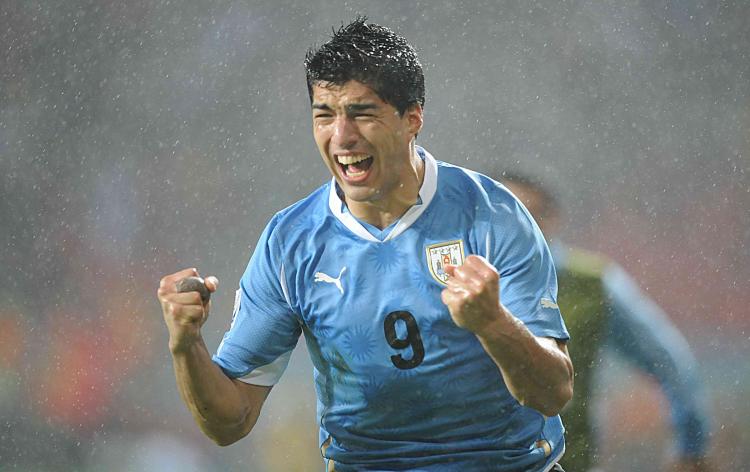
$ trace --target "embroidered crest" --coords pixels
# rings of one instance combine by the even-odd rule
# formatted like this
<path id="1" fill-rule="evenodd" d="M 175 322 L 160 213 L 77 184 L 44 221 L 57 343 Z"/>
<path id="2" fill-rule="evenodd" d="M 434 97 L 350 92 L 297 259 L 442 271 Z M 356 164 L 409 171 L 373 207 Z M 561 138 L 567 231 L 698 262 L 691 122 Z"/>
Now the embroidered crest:
<path id="1" fill-rule="evenodd" d="M 464 260 L 464 250 L 462 240 L 456 240 L 445 242 L 429 245 L 426 249 L 426 253 L 429 270 L 434 279 L 443 285 L 447 285 L 448 276 L 444 270 L 445 265 L 449 264 L 458 266 L 463 264 Z"/>

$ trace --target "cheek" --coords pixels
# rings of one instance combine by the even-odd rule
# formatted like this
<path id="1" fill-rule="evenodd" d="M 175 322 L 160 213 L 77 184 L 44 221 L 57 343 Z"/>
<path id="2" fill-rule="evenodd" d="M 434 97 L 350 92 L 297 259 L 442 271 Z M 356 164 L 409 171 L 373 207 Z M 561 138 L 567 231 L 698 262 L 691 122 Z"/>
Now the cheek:
<path id="1" fill-rule="evenodd" d="M 321 158 L 325 166 L 329 171 L 329 172 L 335 176 L 337 172 L 336 168 L 337 164 L 335 164 L 329 159 L 325 153 L 325 151 L 323 148 L 319 148 Z"/>
<path id="2" fill-rule="evenodd" d="M 330 135 L 325 128 L 315 127 L 313 130 L 313 136 L 316 143 L 318 147 L 322 150 L 330 139 Z"/>

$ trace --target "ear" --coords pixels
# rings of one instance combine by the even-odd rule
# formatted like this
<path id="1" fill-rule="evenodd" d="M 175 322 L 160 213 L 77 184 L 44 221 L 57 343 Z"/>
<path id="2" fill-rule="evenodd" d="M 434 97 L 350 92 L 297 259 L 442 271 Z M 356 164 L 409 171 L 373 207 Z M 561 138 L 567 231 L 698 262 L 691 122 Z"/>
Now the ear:
<path id="1" fill-rule="evenodd" d="M 417 103 L 406 109 L 404 113 L 404 118 L 408 120 L 409 126 L 409 131 L 411 135 L 415 136 L 421 131 L 423 124 L 423 113 L 422 106 Z"/>

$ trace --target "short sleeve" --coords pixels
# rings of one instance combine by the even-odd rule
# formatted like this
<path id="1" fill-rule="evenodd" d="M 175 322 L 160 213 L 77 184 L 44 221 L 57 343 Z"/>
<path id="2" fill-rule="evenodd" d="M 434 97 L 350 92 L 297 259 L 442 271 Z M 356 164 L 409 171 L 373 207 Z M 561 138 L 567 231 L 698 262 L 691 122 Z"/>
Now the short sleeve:
<path id="1" fill-rule="evenodd" d="M 272 385 L 277 382 L 288 362 L 290 353 L 294 348 L 301 333 L 301 327 L 288 299 L 284 274 L 283 252 L 276 233 L 278 216 L 271 221 L 262 234 L 240 282 L 235 299 L 235 306 L 231 325 L 212 359 L 230 378 L 238 378 L 249 383 L 260 385 Z"/>
<path id="2" fill-rule="evenodd" d="M 500 295 L 502 304 L 515 316 L 520 319 L 535 336 L 568 340 L 569 336 L 557 304 L 557 278 L 552 258 L 549 249 L 541 232 L 531 216 L 521 203 L 508 193 L 502 203 L 496 206 L 492 224 L 487 234 L 487 250 L 490 260 L 500 273 L 501 281 Z"/>

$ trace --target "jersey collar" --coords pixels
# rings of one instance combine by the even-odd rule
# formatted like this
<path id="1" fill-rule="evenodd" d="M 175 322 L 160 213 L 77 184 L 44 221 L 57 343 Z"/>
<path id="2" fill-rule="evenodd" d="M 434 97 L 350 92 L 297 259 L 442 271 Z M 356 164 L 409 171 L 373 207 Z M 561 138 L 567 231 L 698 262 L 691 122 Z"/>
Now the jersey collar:
<path id="1" fill-rule="evenodd" d="M 433 156 L 421 147 L 417 146 L 417 152 L 424 158 L 425 170 L 423 182 L 419 192 L 420 201 L 408 209 L 388 235 L 384 238 L 382 242 L 395 238 L 411 226 L 428 207 L 436 192 L 438 167 L 436 161 Z M 366 229 L 350 212 L 345 210 L 345 206 L 338 194 L 336 180 L 332 178 L 329 195 L 329 207 L 334 216 L 352 232 L 363 239 L 374 242 L 381 242 Z"/>

